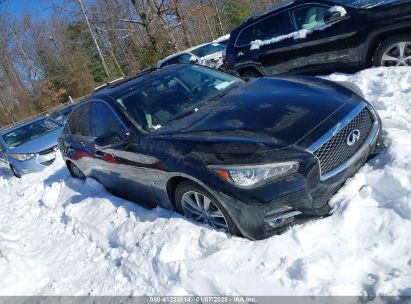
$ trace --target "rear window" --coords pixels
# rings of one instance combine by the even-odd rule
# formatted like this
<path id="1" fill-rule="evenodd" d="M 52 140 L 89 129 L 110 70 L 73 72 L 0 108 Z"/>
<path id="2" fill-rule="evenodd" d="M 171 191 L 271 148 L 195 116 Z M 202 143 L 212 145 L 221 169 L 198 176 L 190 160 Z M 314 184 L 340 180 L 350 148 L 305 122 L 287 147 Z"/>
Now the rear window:
<path id="1" fill-rule="evenodd" d="M 44 118 L 45 119 L 38 120 L 20 127 L 9 132 L 3 135 L 3 139 L 9 147 L 17 147 L 25 143 L 40 137 L 61 127 L 62 125 L 52 119 Z"/>

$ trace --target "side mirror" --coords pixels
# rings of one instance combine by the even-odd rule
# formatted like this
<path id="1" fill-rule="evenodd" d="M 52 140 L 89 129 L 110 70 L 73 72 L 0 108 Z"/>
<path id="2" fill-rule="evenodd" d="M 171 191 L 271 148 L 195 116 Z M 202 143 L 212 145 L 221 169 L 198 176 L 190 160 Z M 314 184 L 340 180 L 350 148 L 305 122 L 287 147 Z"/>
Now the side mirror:
<path id="1" fill-rule="evenodd" d="M 324 18 L 324 22 L 327 24 L 337 22 L 344 19 L 346 17 L 347 13 L 345 9 L 345 8 L 339 6 L 335 6 L 331 8 L 330 9 L 325 15 Z"/>
<path id="2" fill-rule="evenodd" d="M 95 144 L 98 148 L 105 149 L 124 143 L 126 139 L 125 136 L 119 134 L 118 132 L 113 131 L 99 137 L 95 139 Z"/>
<path id="3" fill-rule="evenodd" d="M 189 60 L 190 62 L 190 63 L 194 64 L 198 63 L 198 58 L 194 56 L 191 56 Z"/>

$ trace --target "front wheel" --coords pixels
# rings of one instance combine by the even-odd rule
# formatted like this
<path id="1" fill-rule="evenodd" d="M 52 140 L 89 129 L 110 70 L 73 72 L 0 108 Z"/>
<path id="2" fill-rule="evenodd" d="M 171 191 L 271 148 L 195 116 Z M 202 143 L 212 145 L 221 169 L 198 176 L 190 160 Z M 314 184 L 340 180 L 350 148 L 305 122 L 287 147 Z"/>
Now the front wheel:
<path id="1" fill-rule="evenodd" d="M 373 65 L 376 66 L 390 67 L 395 66 L 411 66 L 411 35 L 400 35 L 385 40 L 380 44 L 375 53 L 373 59 Z"/>
<path id="2" fill-rule="evenodd" d="M 182 182 L 177 188 L 175 198 L 177 211 L 187 217 L 194 220 L 194 221 L 208 225 L 215 229 L 230 233 L 234 235 L 241 236 L 241 234 L 236 225 L 227 212 L 218 201 L 218 200 L 203 188 L 192 182 Z"/>

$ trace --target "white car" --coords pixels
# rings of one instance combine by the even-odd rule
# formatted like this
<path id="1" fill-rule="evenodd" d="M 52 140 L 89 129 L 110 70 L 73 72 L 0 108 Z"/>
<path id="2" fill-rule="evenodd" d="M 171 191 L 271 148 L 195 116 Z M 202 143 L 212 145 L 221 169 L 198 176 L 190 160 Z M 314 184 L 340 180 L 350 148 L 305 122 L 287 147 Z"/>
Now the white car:
<path id="1" fill-rule="evenodd" d="M 192 48 L 169 56 L 162 60 L 157 63 L 156 67 L 159 68 L 169 65 L 181 63 L 194 63 L 218 69 L 222 65 L 223 61 L 223 52 L 226 46 L 218 43 L 209 43 L 198 46 Z"/>

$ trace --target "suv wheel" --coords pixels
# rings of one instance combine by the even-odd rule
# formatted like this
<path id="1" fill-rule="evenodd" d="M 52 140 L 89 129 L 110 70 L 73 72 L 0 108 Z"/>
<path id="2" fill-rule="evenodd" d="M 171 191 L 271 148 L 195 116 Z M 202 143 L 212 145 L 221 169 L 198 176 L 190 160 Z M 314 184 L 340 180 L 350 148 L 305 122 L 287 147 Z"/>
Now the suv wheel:
<path id="1" fill-rule="evenodd" d="M 86 179 L 85 175 L 84 174 L 77 166 L 70 162 L 68 165 L 69 170 L 71 174 L 74 178 L 82 179 L 82 180 Z"/>
<path id="2" fill-rule="evenodd" d="M 227 212 L 218 201 L 217 199 L 213 197 L 210 193 L 203 188 L 192 182 L 181 182 L 177 188 L 175 198 L 177 211 L 188 218 L 200 223 L 207 224 L 215 229 L 221 230 L 225 232 L 228 232 L 234 235 L 241 236 L 241 234 L 236 225 Z"/>
<path id="3" fill-rule="evenodd" d="M 21 175 L 16 168 L 12 165 L 10 165 L 10 168 L 13 174 L 16 178 L 21 178 Z"/>
<path id="4" fill-rule="evenodd" d="M 373 60 L 373 65 L 376 66 L 390 67 L 393 66 L 411 66 L 411 36 L 407 35 L 402 35 L 387 39 L 380 44 L 375 53 Z"/>

